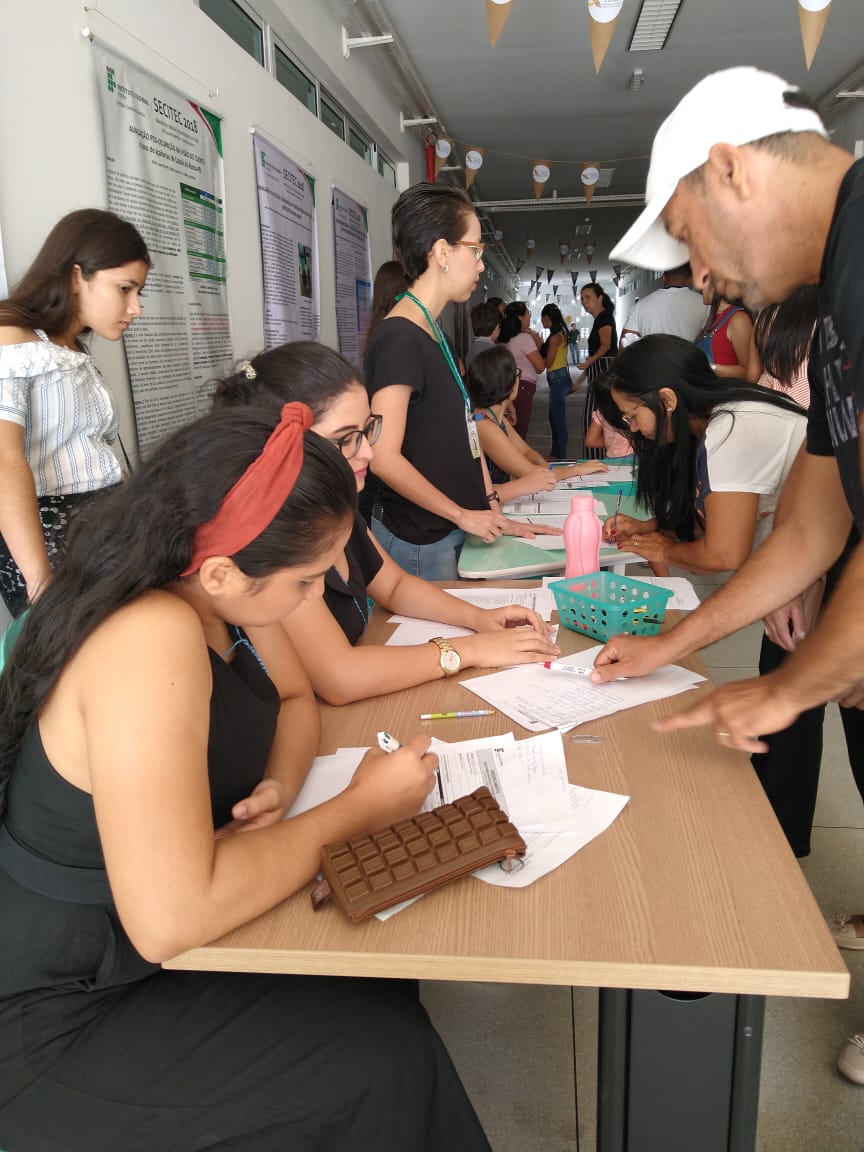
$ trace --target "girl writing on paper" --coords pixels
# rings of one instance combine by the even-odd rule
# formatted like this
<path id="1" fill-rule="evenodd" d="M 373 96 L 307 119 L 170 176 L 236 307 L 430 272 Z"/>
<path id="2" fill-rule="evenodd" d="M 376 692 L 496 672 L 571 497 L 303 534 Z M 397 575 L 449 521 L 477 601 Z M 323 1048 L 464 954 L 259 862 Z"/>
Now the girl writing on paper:
<path id="1" fill-rule="evenodd" d="M 598 461 L 550 467 L 542 456 L 529 446 L 505 418 L 505 408 L 518 390 L 520 374 L 512 355 L 506 345 L 481 352 L 469 367 L 466 381 L 473 405 L 481 443 L 492 479 L 503 502 L 537 491 L 552 491 L 557 482 L 576 476 L 584 476 L 608 471 L 608 467 Z"/>
<path id="2" fill-rule="evenodd" d="M 0 679 L 0 1074 L 0 1147 L 80 1152 L 231 1147 L 256 1152 L 312 1147 L 328 1152 L 397 1148 L 420 1152 L 489 1148 L 448 1057 L 417 1000 L 416 987 L 395 981 L 161 971 L 160 962 L 216 938 L 283 902 L 316 875 L 322 845 L 416 814 L 433 785 L 436 760 L 420 736 L 390 755 L 370 751 L 345 792 L 305 814 L 284 821 L 319 743 L 318 709 L 280 620 L 322 591 L 324 575 L 341 552 L 352 529 L 357 487 L 341 453 L 308 430 L 313 416 L 304 405 L 290 404 L 278 416 L 252 408 L 215 414 L 189 425 L 159 447 L 136 475 L 80 518 L 53 583 L 38 597 Z"/>
<path id="3" fill-rule="evenodd" d="M 480 609 L 401 569 L 380 547 L 360 518 L 355 517 L 352 533 L 324 578 L 324 598 L 311 600 L 283 620 L 284 626 L 300 654 L 316 692 L 331 704 L 341 704 L 410 687 L 470 667 L 491 667 L 547 660 L 558 649 L 547 640 L 545 626 L 536 613 L 514 604 L 492 610 Z M 313 410 L 313 431 L 332 442 L 347 459 L 359 491 L 363 490 L 369 466 L 374 459 L 383 418 L 370 415 L 367 395 L 355 367 L 337 353 L 315 342 L 297 342 L 261 352 L 218 386 L 214 399 L 215 408 L 268 403 L 275 413 L 288 400 L 301 400 Z M 474 634 L 452 637 L 445 648 L 430 642 L 406 646 L 356 645 L 368 623 L 370 595 L 380 606 L 396 613 L 471 630 Z"/>
<path id="4" fill-rule="evenodd" d="M 151 264 L 146 245 L 133 225 L 109 212 L 89 208 L 68 214 L 54 227 L 28 271 L 7 299 L 0 302 L 0 593 L 11 615 L 18 616 L 47 586 L 64 549 L 69 520 L 83 504 L 121 481 L 121 468 L 113 449 L 119 428 L 113 402 L 84 339 L 90 332 L 116 342 L 142 312 L 140 297 Z"/>

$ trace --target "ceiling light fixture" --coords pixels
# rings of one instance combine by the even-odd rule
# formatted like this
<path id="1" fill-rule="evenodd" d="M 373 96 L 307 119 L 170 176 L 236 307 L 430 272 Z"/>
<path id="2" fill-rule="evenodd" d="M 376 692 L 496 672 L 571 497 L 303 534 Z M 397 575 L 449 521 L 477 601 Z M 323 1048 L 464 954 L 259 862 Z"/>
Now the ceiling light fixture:
<path id="1" fill-rule="evenodd" d="M 641 9 L 628 46 L 628 51 L 655 51 L 664 49 L 672 26 L 680 8 L 683 0 L 642 0 Z"/>

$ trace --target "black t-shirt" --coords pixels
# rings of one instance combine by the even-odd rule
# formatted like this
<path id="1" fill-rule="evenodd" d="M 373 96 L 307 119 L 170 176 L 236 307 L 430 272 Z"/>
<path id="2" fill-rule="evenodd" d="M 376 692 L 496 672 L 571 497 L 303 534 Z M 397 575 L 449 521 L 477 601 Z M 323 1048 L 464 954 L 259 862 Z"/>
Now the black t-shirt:
<path id="1" fill-rule="evenodd" d="M 348 566 L 348 579 L 347 584 L 335 567 L 328 570 L 324 579 L 324 602 L 352 645 L 356 644 L 364 632 L 368 622 L 367 588 L 380 570 L 383 562 L 379 553 L 369 537 L 366 523 L 359 511 L 355 516 L 354 526 L 345 549 Z"/>
<path id="2" fill-rule="evenodd" d="M 611 327 L 611 341 L 606 356 L 615 356 L 618 350 L 617 331 L 613 312 L 609 309 L 602 311 L 595 319 L 588 340 L 588 353 L 590 357 L 596 353 L 600 345 L 600 328 Z"/>
<path id="3" fill-rule="evenodd" d="M 411 390 L 401 453 L 428 481 L 465 509 L 488 510 L 480 459 L 472 456 L 468 438 L 465 401 L 441 348 L 431 335 L 406 318 L 392 317 L 383 321 L 375 328 L 366 350 L 364 366 L 370 403 L 380 389 L 394 385 L 408 386 Z M 377 476 L 383 524 L 401 539 L 417 545 L 436 543 L 455 528 L 453 523 L 420 507 L 396 492 Z"/>
<path id="4" fill-rule="evenodd" d="M 841 184 L 823 257 L 819 286 L 819 321 L 810 356 L 808 372 L 811 400 L 808 416 L 807 452 L 816 455 L 836 457 L 845 495 L 859 532 L 864 532 L 864 499 L 860 469 L 858 423 L 864 404 L 864 229 L 864 159 L 853 164 Z"/>

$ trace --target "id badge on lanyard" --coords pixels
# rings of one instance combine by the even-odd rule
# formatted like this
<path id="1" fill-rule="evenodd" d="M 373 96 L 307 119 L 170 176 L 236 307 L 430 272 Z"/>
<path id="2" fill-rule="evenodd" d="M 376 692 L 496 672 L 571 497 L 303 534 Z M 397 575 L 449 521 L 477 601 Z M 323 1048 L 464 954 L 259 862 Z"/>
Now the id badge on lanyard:
<path id="1" fill-rule="evenodd" d="M 481 455 L 481 450 L 477 425 L 472 414 L 466 411 L 466 417 L 469 445 L 473 459 L 479 459 Z"/>

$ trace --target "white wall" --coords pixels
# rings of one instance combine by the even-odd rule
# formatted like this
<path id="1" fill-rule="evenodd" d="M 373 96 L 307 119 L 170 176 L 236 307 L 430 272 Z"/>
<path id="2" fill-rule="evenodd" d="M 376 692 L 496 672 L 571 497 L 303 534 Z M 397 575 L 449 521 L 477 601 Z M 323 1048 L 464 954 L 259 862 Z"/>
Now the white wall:
<path id="1" fill-rule="evenodd" d="M 9 284 L 22 275 L 55 220 L 75 208 L 106 205 L 104 151 L 92 49 L 80 31 L 86 22 L 95 36 L 222 117 L 226 194 L 226 239 L 229 298 L 236 357 L 247 355 L 263 347 L 262 290 L 257 202 L 249 127 L 254 124 L 285 152 L 309 166 L 318 183 L 319 256 L 321 273 L 322 341 L 335 347 L 334 246 L 329 191 L 332 181 L 368 205 L 373 268 L 391 256 L 390 210 L 398 192 L 307 110 L 189 0 L 100 0 L 99 10 L 86 12 L 80 0 L 4 0 L 0 56 L 0 219 Z M 412 133 L 399 134 L 399 105 L 370 48 L 342 58 L 339 18 L 325 0 L 263 0 L 255 6 L 294 52 L 398 164 L 414 183 L 424 172 L 422 145 Z M 118 400 L 124 439 L 132 443 L 131 399 L 121 348 L 95 339 L 94 352 Z"/>

